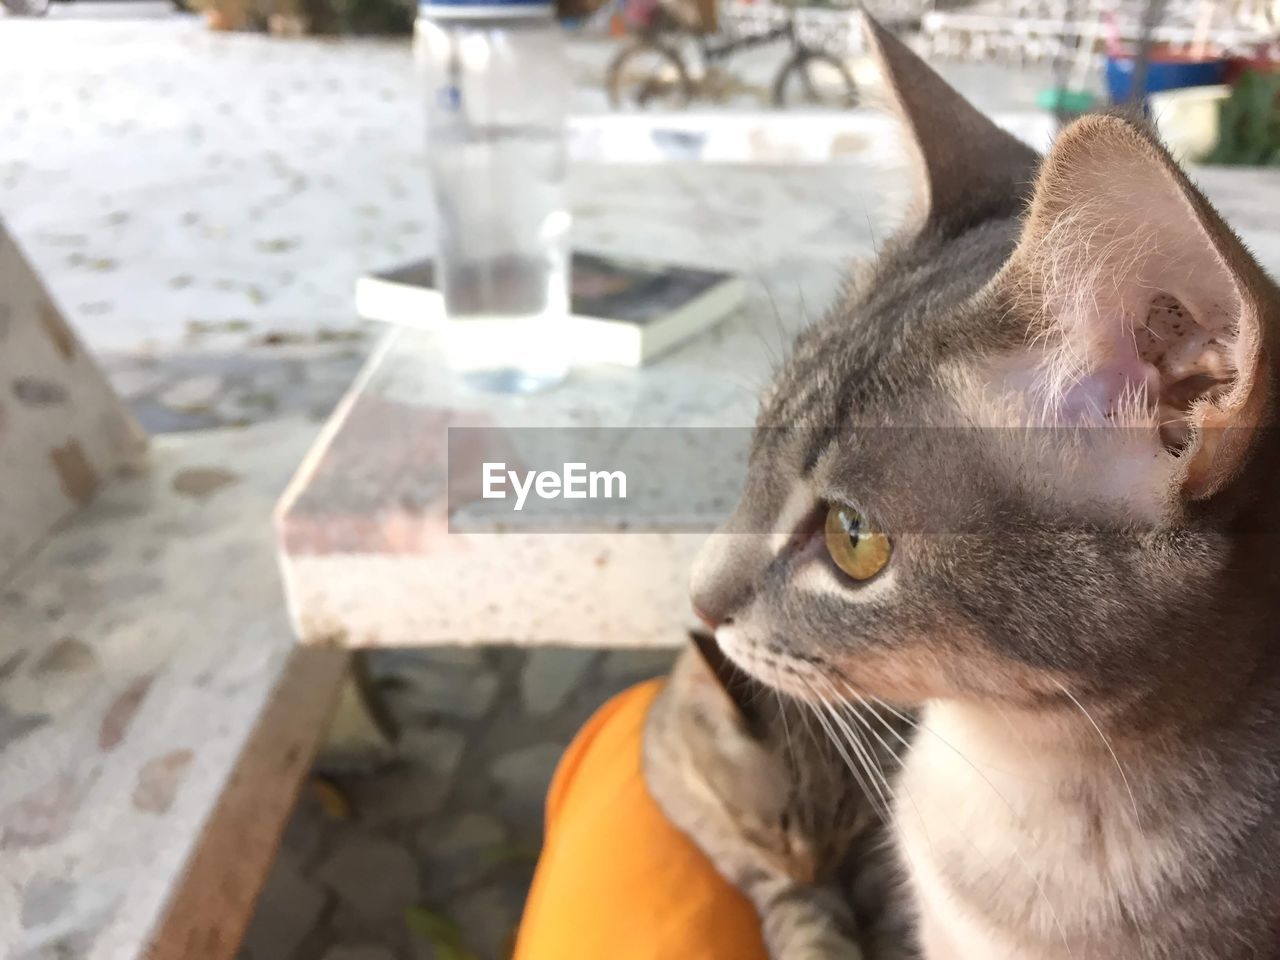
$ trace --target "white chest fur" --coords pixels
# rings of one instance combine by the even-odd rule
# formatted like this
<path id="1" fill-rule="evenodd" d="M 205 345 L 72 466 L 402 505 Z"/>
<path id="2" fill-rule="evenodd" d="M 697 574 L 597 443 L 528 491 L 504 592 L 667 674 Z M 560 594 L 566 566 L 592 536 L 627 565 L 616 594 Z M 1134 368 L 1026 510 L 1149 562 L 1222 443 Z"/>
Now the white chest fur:
<path id="1" fill-rule="evenodd" d="M 1141 916 L 1158 885 L 1177 873 L 1184 859 L 1167 839 L 1151 835 L 1137 820 L 1129 790 L 1115 765 L 1087 761 L 1074 751 L 1031 747 L 1012 721 L 956 706 L 930 705 L 900 781 L 896 809 L 896 834 L 917 900 L 925 960 L 1114 960 L 1126 917 Z"/>

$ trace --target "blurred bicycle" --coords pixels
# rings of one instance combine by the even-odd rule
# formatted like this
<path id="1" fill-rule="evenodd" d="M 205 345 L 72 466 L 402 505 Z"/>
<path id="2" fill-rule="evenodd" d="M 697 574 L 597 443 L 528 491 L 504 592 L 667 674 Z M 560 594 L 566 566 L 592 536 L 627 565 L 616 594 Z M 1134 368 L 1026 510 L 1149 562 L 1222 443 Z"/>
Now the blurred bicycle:
<path id="1" fill-rule="evenodd" d="M 721 100 L 743 87 L 724 65 L 737 52 L 781 41 L 789 42 L 792 51 L 775 73 L 769 88 L 770 101 L 777 107 L 850 108 L 858 102 L 857 87 L 845 63 L 831 53 L 806 43 L 797 31 L 794 8 L 782 24 L 753 33 L 727 37 L 714 37 L 714 7 L 709 0 L 694 0 L 696 7 L 685 0 L 628 0 L 627 13 L 634 35 L 612 59 L 606 74 L 606 88 L 611 106 L 617 110 L 682 109 L 695 99 Z M 688 38 L 694 42 L 701 68 L 695 75 L 680 52 L 680 43 Z"/>

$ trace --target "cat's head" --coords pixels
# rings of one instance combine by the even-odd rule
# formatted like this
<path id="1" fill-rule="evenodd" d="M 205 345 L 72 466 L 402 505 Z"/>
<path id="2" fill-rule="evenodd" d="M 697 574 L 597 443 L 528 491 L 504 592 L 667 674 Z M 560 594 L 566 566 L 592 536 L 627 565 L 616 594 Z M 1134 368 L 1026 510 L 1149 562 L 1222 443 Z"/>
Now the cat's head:
<path id="1" fill-rule="evenodd" d="M 1266 608 L 1276 604 L 1276 446 L 1271 440 L 1280 340 L 1280 292 L 1144 125 L 1115 115 L 1086 116 L 1060 135 L 1044 160 L 989 122 L 901 44 L 872 23 L 867 30 L 909 135 L 920 187 L 909 223 L 822 320 L 804 331 L 762 403 L 743 500 L 695 564 L 693 600 L 729 657 L 761 678 L 805 697 L 833 696 L 848 689 L 904 702 L 941 698 L 992 700 L 1026 706 L 1063 702 L 1064 688 L 1104 703 L 1131 703 L 1247 671 Z"/>

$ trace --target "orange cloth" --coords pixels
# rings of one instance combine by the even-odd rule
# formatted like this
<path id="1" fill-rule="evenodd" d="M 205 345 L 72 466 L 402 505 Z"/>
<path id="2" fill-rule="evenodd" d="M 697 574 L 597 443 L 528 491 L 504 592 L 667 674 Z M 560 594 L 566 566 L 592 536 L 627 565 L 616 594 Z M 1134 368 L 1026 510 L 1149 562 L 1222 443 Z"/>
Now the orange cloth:
<path id="1" fill-rule="evenodd" d="M 519 931 L 513 960 L 767 960 L 757 916 L 749 901 L 719 875 L 706 857 L 666 819 L 647 792 L 641 773 L 641 740 L 645 716 L 663 681 L 655 680 L 630 688 L 603 705 L 577 735 L 560 762 L 548 794 L 545 841 Z"/>

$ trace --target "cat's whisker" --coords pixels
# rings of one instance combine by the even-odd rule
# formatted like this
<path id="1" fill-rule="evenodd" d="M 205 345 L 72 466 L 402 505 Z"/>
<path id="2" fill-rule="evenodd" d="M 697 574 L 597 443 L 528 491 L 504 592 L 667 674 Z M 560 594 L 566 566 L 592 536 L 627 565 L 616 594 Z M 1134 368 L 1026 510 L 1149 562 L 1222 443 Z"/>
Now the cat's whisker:
<path id="1" fill-rule="evenodd" d="M 772 374 L 776 376 L 780 369 L 791 339 L 787 332 L 777 301 L 770 286 L 764 277 L 763 273 L 758 273 L 757 278 L 770 304 L 775 327 L 779 337 L 779 345 L 776 351 L 772 349 L 765 339 L 764 334 L 753 323 L 752 327 L 759 336 L 770 355 Z"/>
<path id="2" fill-rule="evenodd" d="M 864 745 L 864 764 L 869 769 L 873 782 L 877 787 L 877 792 L 883 809 L 876 811 L 884 824 L 891 825 L 894 821 L 896 791 L 886 775 L 880 762 L 868 745 Z M 851 738 L 857 735 L 850 733 Z"/>
<path id="3" fill-rule="evenodd" d="M 837 677 L 841 681 L 845 693 L 854 697 L 894 737 L 905 750 L 911 748 L 911 743 L 901 735 L 901 733 L 885 720 L 866 696 L 859 692 L 856 688 L 838 668 L 833 668 Z M 918 722 L 913 718 L 889 707 L 884 701 L 877 697 L 872 697 L 882 706 L 891 711 L 900 721 L 909 723 L 918 727 Z M 903 756 L 880 740 L 888 752 L 901 760 Z"/>
<path id="4" fill-rule="evenodd" d="M 847 743 L 853 747 L 870 783 L 870 790 L 864 789 L 868 801 L 877 817 L 882 823 L 889 824 L 893 823 L 893 807 L 892 790 L 856 734 L 840 716 L 832 705 L 827 704 L 827 710 L 844 734 Z"/>
<path id="5" fill-rule="evenodd" d="M 857 699 L 862 706 L 871 713 L 873 717 L 900 741 L 904 751 L 912 745 L 882 717 L 872 704 L 841 677 L 844 682 L 846 691 Z M 897 788 L 890 789 L 896 795 L 899 788 L 903 791 L 920 825 L 921 830 L 931 851 L 934 851 L 934 842 L 927 821 L 909 788 L 904 784 L 899 784 Z M 888 753 L 903 763 L 903 756 L 893 749 L 869 726 L 869 722 L 849 706 L 846 700 L 839 700 L 858 721 L 868 728 Z M 990 858 L 970 840 L 971 847 L 990 865 Z M 910 862 L 914 863 L 909 850 L 901 847 L 900 852 Z M 1052 913 L 1053 908 L 1045 896 L 1045 901 Z M 893 818 L 885 818 L 884 823 L 893 823 Z M 834 691 L 834 687 L 828 679 L 827 683 Z M 887 784 L 887 779 L 881 774 Z M 891 810 L 897 809 L 891 805 Z"/>
<path id="6" fill-rule="evenodd" d="M 787 707 L 783 700 L 783 695 L 777 687 L 772 687 L 784 735 L 784 740 L 791 764 L 795 765 L 795 753 L 790 731 L 789 722 L 787 718 Z"/>
<path id="7" fill-rule="evenodd" d="M 806 733 L 815 740 L 820 740 L 826 733 L 821 733 L 813 727 L 816 722 L 816 714 L 811 704 L 806 700 L 801 699 L 796 701 L 801 705 L 802 709 L 799 714 L 805 726 Z"/>
<path id="8" fill-rule="evenodd" d="M 902 751 L 890 745 L 869 722 L 861 712 L 855 709 L 850 704 L 848 713 L 862 724 L 881 746 L 887 756 L 891 757 L 901 764 L 904 756 Z M 874 718 L 892 734 L 897 738 L 904 748 L 911 746 L 909 742 L 902 738 L 893 727 L 884 720 L 866 698 L 854 689 L 847 689 L 847 693 L 857 700 L 858 704 L 867 712 L 871 713 Z"/>
<path id="9" fill-rule="evenodd" d="M 722 378 L 735 388 L 754 400 L 758 399 L 762 391 L 763 384 L 745 376 L 734 365 L 724 364 L 726 365 L 715 364 L 714 369 L 716 376 Z"/>
<path id="10" fill-rule="evenodd" d="M 878 696 L 867 694 L 878 706 L 887 711 L 897 719 L 917 729 L 928 732 L 946 743 L 942 738 L 917 719 L 900 711 Z M 957 750 L 948 743 L 952 750 Z"/>
<path id="11" fill-rule="evenodd" d="M 1140 832 L 1142 832 L 1142 821 L 1135 795 L 1121 763 L 1110 741 L 1106 736 L 1097 722 L 1084 706 L 1068 688 L 1055 678 L 1050 678 L 1081 712 L 1089 722 L 1106 748 L 1119 774 L 1131 802 L 1135 820 Z"/>
<path id="12" fill-rule="evenodd" d="M 868 799 L 874 806 L 877 797 L 880 803 L 876 813 L 887 823 L 892 821 L 892 790 L 867 745 L 839 711 L 841 700 L 828 679 L 819 677 L 808 680 L 811 688 L 818 694 L 819 702 L 837 726 L 844 734 L 847 742 L 857 755 L 863 768 L 875 789 L 876 796 L 872 797 L 868 791 Z M 816 685 L 818 679 L 826 687 L 825 691 Z"/>
<path id="13" fill-rule="evenodd" d="M 886 822 L 891 822 L 892 802 L 892 790 L 873 753 L 836 704 L 828 700 L 824 704 L 830 716 L 844 734 L 848 743 L 856 753 L 874 787 L 883 810 L 882 816 Z"/>
<path id="14" fill-rule="evenodd" d="M 821 697 L 819 705 L 839 743 L 852 749 L 859 769 L 865 776 L 866 780 L 860 780 L 869 799 L 874 805 L 878 799 L 881 805 L 887 804 L 887 800 L 867 761 L 860 744 L 847 725 L 835 712 L 830 703 Z M 842 755 L 848 755 L 842 750 Z"/>
<path id="15" fill-rule="evenodd" d="M 858 764 L 854 761 L 845 748 L 843 742 L 819 707 L 815 706 L 813 710 L 813 715 L 826 734 L 828 738 L 854 776 L 863 792 L 874 807 L 874 799 L 869 786 Z"/>
<path id="16" fill-rule="evenodd" d="M 876 805 L 876 798 L 860 766 L 850 755 L 843 740 L 833 727 L 829 718 L 823 712 L 827 705 L 825 700 L 809 678 L 800 677 L 813 699 L 808 703 L 816 720 L 825 732 L 829 740 L 857 781 L 861 790 L 878 815 L 888 822 L 887 812 Z"/>
<path id="17" fill-rule="evenodd" d="M 872 695 L 872 699 L 882 708 L 886 710 L 899 720 L 922 732 L 927 733 L 941 743 L 973 769 L 1002 800 L 1009 806 L 1009 803 L 989 779 L 975 763 L 953 744 L 922 721 L 898 710 L 882 699 Z M 1003 774 L 1013 774 L 1009 771 L 997 770 Z M 988 769 L 997 769 L 992 766 Z"/>
<path id="18" fill-rule="evenodd" d="M 857 732 L 850 729 L 846 718 L 844 726 L 849 732 L 851 740 L 863 748 L 864 760 L 873 776 L 876 776 L 885 788 L 880 795 L 886 800 L 886 804 L 891 807 L 892 788 L 875 753 Z M 827 691 L 827 702 L 836 713 L 848 718 L 852 718 L 860 724 L 866 725 L 865 719 L 858 716 L 829 679 L 822 677 L 822 683 Z M 887 747 L 881 739 L 881 745 Z"/>
<path id="19" fill-rule="evenodd" d="M 865 697 L 845 681 L 846 689 L 873 718 L 898 740 L 902 747 L 901 751 L 895 750 L 872 728 L 867 720 L 855 711 L 849 711 L 868 728 L 888 753 L 896 759 L 900 767 L 905 765 L 906 752 L 912 744 L 894 727 L 879 712 Z M 915 815 L 930 851 L 934 853 L 934 841 L 926 820 L 910 788 L 900 780 L 894 787 L 895 796 L 900 791 L 905 796 Z M 911 855 L 906 848 L 902 848 L 900 852 L 911 862 Z M 979 855 L 985 857 L 984 853 L 978 849 Z"/>
<path id="20" fill-rule="evenodd" d="M 909 725 L 913 728 L 928 733 L 941 742 L 950 750 L 958 754 L 967 763 L 973 766 L 972 761 L 965 756 L 952 744 L 917 718 L 901 712 L 882 699 L 875 697 L 876 702 L 881 708 L 886 710 L 899 720 Z M 987 764 L 986 769 L 994 771 L 1006 776 L 1026 778 L 1026 772 L 1019 770 L 1013 770 L 1006 767 Z"/>
<path id="21" fill-rule="evenodd" d="M 796 285 L 796 296 L 801 319 L 801 324 L 802 328 L 808 326 L 811 321 L 807 307 L 807 303 L 805 299 L 803 289 L 798 279 Z"/>
<path id="22" fill-rule="evenodd" d="M 853 695 L 866 710 L 901 744 L 904 749 L 909 749 L 911 745 L 909 741 L 903 737 L 899 731 L 883 717 L 873 704 L 860 693 L 854 690 L 849 690 Z M 899 754 L 895 751 L 901 763 L 906 755 Z"/>

